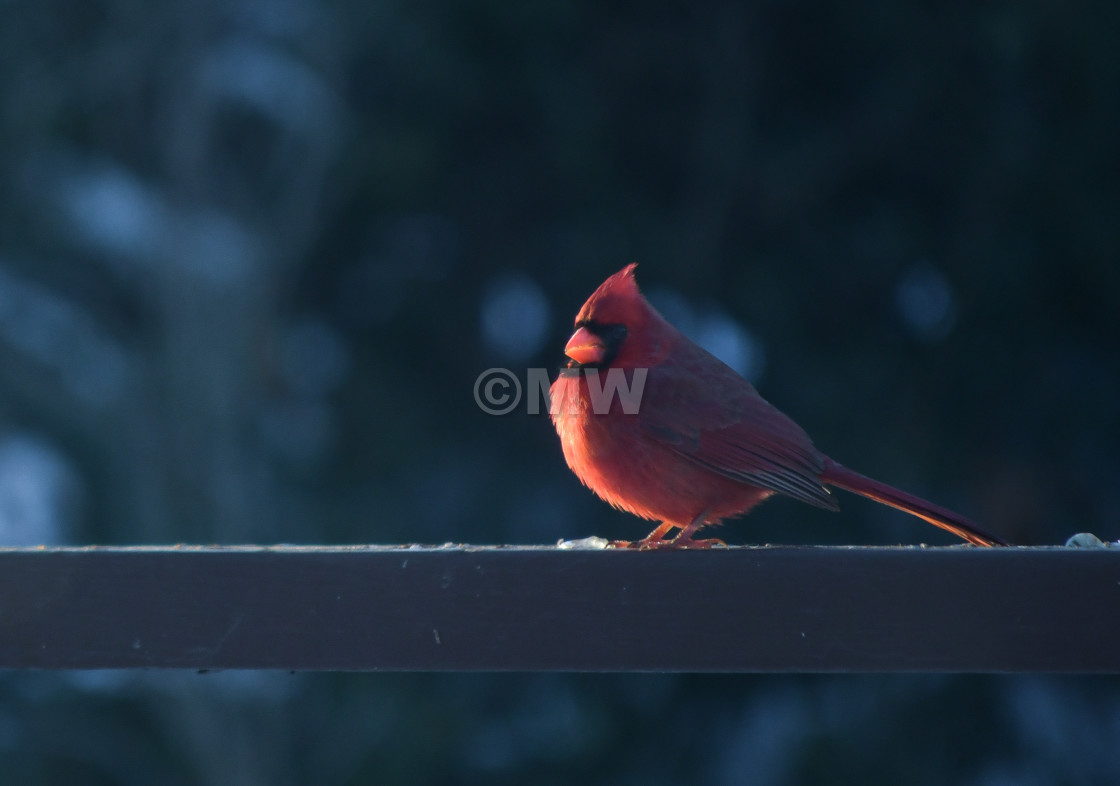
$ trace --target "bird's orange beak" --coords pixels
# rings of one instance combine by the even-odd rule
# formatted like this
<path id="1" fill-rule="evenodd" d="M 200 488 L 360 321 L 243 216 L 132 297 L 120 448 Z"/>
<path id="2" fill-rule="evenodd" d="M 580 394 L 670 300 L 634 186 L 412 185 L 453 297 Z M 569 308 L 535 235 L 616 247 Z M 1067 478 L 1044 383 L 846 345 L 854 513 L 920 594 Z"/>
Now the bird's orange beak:
<path id="1" fill-rule="evenodd" d="M 585 327 L 579 327 L 565 345 L 565 355 L 580 365 L 594 365 L 602 362 L 607 352 L 607 348 L 601 339 Z"/>

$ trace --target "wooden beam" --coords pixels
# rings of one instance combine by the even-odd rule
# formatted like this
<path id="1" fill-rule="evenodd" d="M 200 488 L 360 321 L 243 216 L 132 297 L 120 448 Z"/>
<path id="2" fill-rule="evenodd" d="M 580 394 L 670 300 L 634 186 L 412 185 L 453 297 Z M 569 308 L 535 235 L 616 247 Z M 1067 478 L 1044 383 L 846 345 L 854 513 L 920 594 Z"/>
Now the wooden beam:
<path id="1" fill-rule="evenodd" d="M 143 668 L 342 670 L 513 670 L 795 672 L 1120 672 L 1120 551 L 1052 548 L 915 548 L 755 547 L 672 552 L 496 547 L 141 547 L 0 549 L 0 668 Z"/>

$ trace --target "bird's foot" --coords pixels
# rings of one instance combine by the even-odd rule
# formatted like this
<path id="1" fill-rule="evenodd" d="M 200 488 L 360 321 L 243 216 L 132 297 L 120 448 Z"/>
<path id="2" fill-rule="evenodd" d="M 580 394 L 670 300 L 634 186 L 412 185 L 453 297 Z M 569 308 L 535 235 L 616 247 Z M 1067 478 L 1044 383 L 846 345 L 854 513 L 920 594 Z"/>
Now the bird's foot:
<path id="1" fill-rule="evenodd" d="M 692 536 L 704 525 L 707 518 L 707 510 L 693 519 L 689 524 L 682 526 L 669 522 L 663 522 L 644 539 L 637 541 L 611 541 L 608 547 L 642 550 L 675 549 L 708 549 L 714 546 L 726 547 L 726 543 L 719 539 L 693 539 Z M 672 538 L 665 537 L 672 529 L 679 529 L 678 533 Z"/>

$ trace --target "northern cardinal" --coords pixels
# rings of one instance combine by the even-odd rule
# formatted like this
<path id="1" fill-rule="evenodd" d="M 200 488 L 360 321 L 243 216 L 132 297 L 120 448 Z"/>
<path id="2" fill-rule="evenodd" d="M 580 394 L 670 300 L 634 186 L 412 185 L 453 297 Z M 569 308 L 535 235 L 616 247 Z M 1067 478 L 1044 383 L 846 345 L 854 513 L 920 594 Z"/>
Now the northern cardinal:
<path id="1" fill-rule="evenodd" d="M 632 264 L 610 277 L 591 295 L 575 318 L 575 331 L 564 349 L 569 362 L 551 387 L 552 417 L 567 463 L 583 483 L 612 506 L 662 523 L 640 542 L 615 544 L 644 548 L 707 547 L 722 541 L 692 539 L 700 528 L 746 512 L 772 494 L 783 494 L 822 508 L 839 509 L 828 487 L 838 487 L 907 512 L 979 546 L 1007 545 L 962 516 L 843 467 L 819 451 L 798 425 L 760 396 L 751 384 L 669 324 L 639 293 Z M 624 374 L 632 392 L 640 369 L 647 369 L 636 412 L 627 413 L 617 397 L 604 409 L 602 395 L 609 373 Z M 596 371 L 595 390 L 589 389 L 589 369 Z"/>

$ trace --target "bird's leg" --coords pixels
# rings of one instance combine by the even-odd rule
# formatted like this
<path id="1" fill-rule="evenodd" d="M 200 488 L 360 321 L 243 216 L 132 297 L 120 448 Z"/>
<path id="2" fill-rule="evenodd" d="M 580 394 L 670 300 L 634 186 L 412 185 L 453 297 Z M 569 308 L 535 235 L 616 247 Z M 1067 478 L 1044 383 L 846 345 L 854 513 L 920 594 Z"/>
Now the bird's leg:
<path id="1" fill-rule="evenodd" d="M 726 546 L 725 542 L 719 539 L 707 539 L 693 540 L 692 535 L 704 526 L 709 511 L 705 510 L 679 532 L 672 540 L 665 544 L 665 547 L 674 549 L 685 548 L 693 548 L 706 549 L 715 546 Z"/>
<path id="2" fill-rule="evenodd" d="M 693 540 L 692 535 L 703 526 L 709 511 L 704 511 L 686 526 L 682 527 L 676 524 L 666 522 L 661 524 L 645 538 L 637 542 L 621 541 L 615 541 L 611 543 L 611 547 L 624 548 L 635 548 L 640 550 L 693 548 L 700 549 L 710 548 L 714 546 L 727 546 L 721 539 L 709 539 Z M 670 530 L 679 527 L 681 531 L 670 540 L 665 537 Z"/>
<path id="3" fill-rule="evenodd" d="M 665 539 L 666 534 L 677 525 L 668 522 L 664 522 L 648 535 L 644 538 L 638 541 L 611 541 L 609 545 L 613 548 L 623 548 L 646 549 L 657 548 L 667 546 L 672 542 Z"/>

